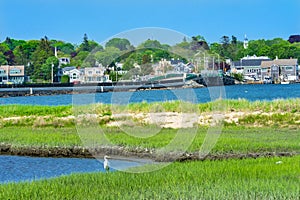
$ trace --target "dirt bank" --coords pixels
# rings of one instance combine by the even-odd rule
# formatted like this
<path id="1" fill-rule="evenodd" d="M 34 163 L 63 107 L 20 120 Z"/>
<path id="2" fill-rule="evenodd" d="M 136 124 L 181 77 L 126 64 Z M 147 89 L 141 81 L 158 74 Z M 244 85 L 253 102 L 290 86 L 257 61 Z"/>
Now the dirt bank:
<path id="1" fill-rule="evenodd" d="M 46 157 L 66 157 L 87 158 L 91 158 L 105 155 L 125 157 L 133 157 L 138 158 L 151 159 L 160 162 L 180 161 L 195 160 L 218 160 L 236 158 L 238 159 L 251 158 L 282 156 L 290 156 L 299 155 L 299 153 L 293 152 L 279 152 L 243 153 L 227 153 L 209 154 L 205 156 L 199 156 L 198 152 L 191 153 L 181 152 L 177 152 L 159 153 L 154 150 L 138 148 L 134 148 L 130 149 L 125 147 L 118 146 L 110 147 L 102 147 L 90 149 L 85 148 L 81 147 L 54 147 L 50 148 L 42 147 L 31 147 L 27 146 L 19 147 L 12 146 L 8 144 L 0 144 L 0 155 L 16 155 L 23 156 Z"/>

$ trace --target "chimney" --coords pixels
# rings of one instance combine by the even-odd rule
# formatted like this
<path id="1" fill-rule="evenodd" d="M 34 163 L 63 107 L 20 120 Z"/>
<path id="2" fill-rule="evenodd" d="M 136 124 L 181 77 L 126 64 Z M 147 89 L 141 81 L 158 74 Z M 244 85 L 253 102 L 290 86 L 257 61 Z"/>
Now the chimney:
<path id="1" fill-rule="evenodd" d="M 278 56 L 276 56 L 276 60 L 278 60 Z"/>

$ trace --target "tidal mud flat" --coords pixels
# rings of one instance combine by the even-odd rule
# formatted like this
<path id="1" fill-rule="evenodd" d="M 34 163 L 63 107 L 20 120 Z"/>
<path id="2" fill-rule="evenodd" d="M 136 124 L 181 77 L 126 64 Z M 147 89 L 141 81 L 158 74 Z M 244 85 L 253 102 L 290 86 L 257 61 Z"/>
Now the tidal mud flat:
<path id="1" fill-rule="evenodd" d="M 4 144 L 0 144 L 0 155 L 34 156 L 32 157 L 58 157 L 81 158 L 94 158 L 103 157 L 104 155 L 108 155 L 118 157 L 129 157 L 145 159 L 151 159 L 158 162 L 184 161 L 193 160 L 212 160 L 235 159 L 255 158 L 266 157 L 288 157 L 292 156 L 299 155 L 299 153 L 293 152 L 271 152 L 239 153 L 213 153 L 203 156 L 199 155 L 199 152 L 190 153 L 182 152 L 170 152 L 162 154 L 160 153 L 156 153 L 154 149 L 153 150 L 143 149 L 141 148 L 129 149 L 125 147 L 116 146 L 114 147 L 102 147 L 91 149 L 80 147 L 53 147 L 49 148 L 37 147 L 14 147 L 10 145 Z"/>

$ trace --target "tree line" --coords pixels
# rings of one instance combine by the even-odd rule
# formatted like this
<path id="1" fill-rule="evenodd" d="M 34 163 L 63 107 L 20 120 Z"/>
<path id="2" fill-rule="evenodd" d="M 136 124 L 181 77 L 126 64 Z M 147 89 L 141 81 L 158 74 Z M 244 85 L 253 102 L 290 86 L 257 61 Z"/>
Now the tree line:
<path id="1" fill-rule="evenodd" d="M 55 55 L 55 48 L 59 57 L 67 57 L 71 58 L 71 63 L 65 66 L 74 66 L 84 68 L 102 65 L 107 69 L 107 73 L 114 73 L 113 71 L 118 70 L 115 63 L 119 62 L 123 63 L 123 70 L 127 70 L 131 72 L 127 74 L 128 78 L 134 74 L 142 75 L 152 73 L 152 63 L 156 63 L 162 59 L 179 59 L 185 62 L 193 61 L 195 55 L 199 52 L 204 52 L 208 55 L 218 55 L 221 60 L 229 59 L 234 60 L 238 60 L 247 55 L 267 56 L 274 60 L 277 57 L 282 59 L 286 58 L 296 58 L 300 59 L 300 36 L 290 36 L 289 40 L 285 40 L 281 38 L 276 38 L 269 40 L 260 39 L 258 40 L 250 40 L 248 44 L 248 48 L 244 49 L 243 42 L 239 40 L 234 36 L 222 36 L 219 42 L 208 43 L 203 36 L 194 36 L 191 38 L 183 38 L 182 42 L 176 44 L 172 46 L 166 44 L 162 44 L 158 41 L 149 39 L 136 46 L 132 45 L 129 40 L 122 38 L 114 38 L 110 40 L 103 46 L 93 40 L 89 40 L 87 34 L 84 34 L 82 43 L 78 45 L 63 41 L 50 39 L 46 36 L 38 40 L 18 40 L 7 37 L 4 41 L 0 43 L 0 65 L 25 65 L 25 74 L 35 81 L 44 80 L 50 80 L 52 65 L 55 74 L 58 69 L 59 62 Z M 138 64 L 139 68 L 135 67 Z"/>

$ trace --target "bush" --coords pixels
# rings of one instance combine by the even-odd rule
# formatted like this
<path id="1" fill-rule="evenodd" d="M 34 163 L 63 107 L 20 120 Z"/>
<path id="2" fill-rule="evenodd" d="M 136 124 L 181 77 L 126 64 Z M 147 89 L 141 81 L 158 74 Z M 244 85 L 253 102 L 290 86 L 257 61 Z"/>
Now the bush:
<path id="1" fill-rule="evenodd" d="M 233 75 L 234 79 L 238 80 L 239 81 L 243 81 L 244 79 L 244 78 L 243 74 L 239 73 L 234 73 Z"/>
<path id="2" fill-rule="evenodd" d="M 61 79 L 61 83 L 69 83 L 69 76 L 67 75 L 63 75 Z"/>

